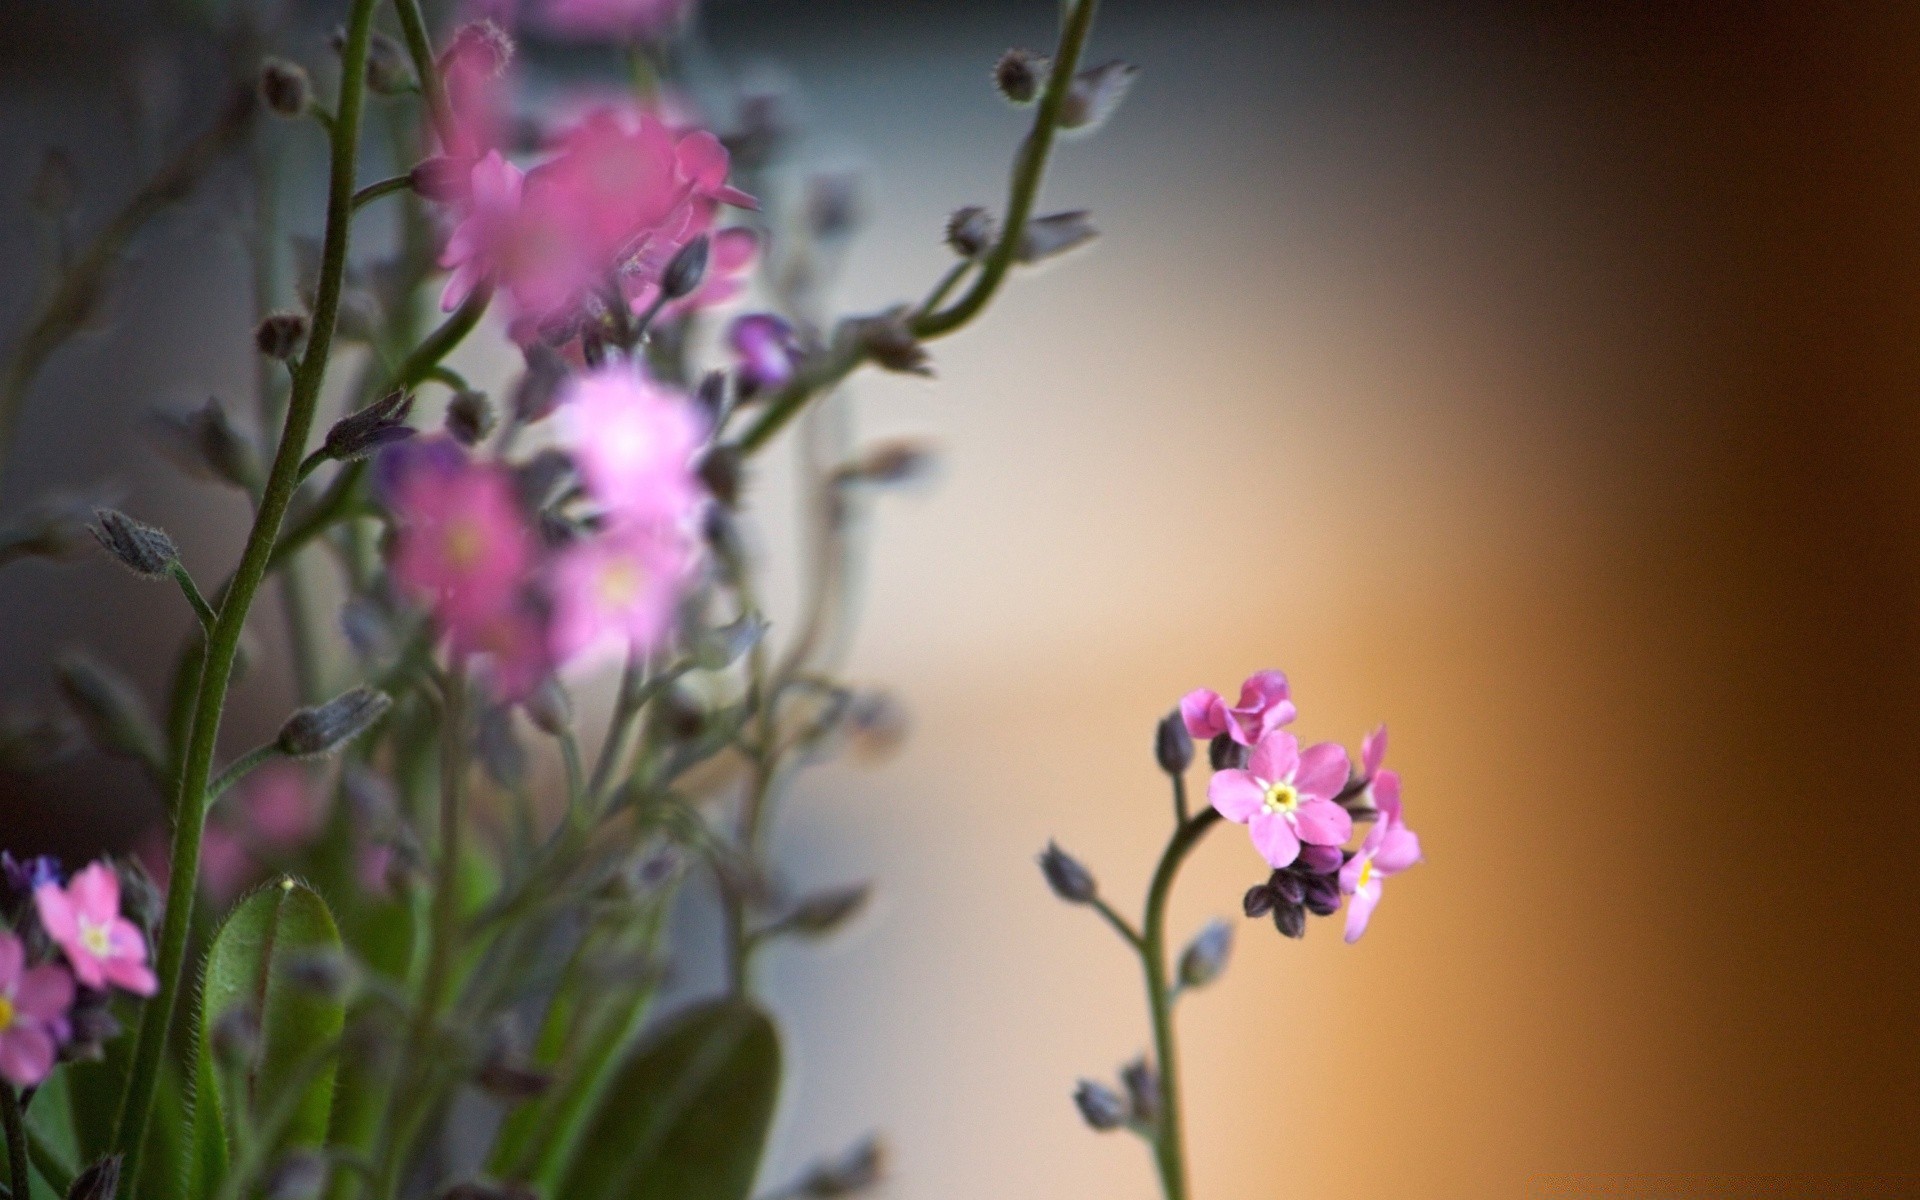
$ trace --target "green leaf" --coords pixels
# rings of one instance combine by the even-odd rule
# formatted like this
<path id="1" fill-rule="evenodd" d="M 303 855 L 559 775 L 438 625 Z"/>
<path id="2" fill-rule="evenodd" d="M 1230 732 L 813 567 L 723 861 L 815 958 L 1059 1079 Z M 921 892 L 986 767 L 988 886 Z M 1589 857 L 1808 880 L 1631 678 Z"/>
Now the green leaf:
<path id="1" fill-rule="evenodd" d="M 777 1096 L 781 1066 L 778 1034 L 770 1018 L 746 1001 L 730 1000 L 701 1005 L 683 1013 L 639 1046 L 607 1088 L 557 1194 L 569 1200 L 747 1200 L 767 1138 Z"/>
<path id="2" fill-rule="evenodd" d="M 322 995 L 292 978 L 290 968 L 305 956 L 341 953 L 341 940 L 326 903 L 310 888 L 287 876 L 248 895 L 230 914 L 211 944 L 203 982 L 193 1140 L 196 1161 L 192 1173 L 194 1194 L 203 1194 L 223 1176 L 231 1150 L 225 1133 L 230 1120 L 245 1119 L 276 1149 L 321 1145 L 327 1131 L 345 1005 L 337 998 Z M 230 1081 L 215 1058 L 211 1035 L 226 1013 L 247 1006 L 259 1015 L 260 1051 L 250 1070 Z"/>

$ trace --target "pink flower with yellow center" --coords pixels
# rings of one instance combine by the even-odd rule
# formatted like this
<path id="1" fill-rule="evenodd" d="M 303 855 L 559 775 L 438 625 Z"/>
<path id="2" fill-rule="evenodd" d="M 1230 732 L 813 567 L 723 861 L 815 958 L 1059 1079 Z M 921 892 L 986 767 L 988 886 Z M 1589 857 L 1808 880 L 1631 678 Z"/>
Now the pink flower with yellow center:
<path id="1" fill-rule="evenodd" d="M 1298 712 L 1291 699 L 1286 675 L 1276 670 L 1263 670 L 1252 675 L 1243 683 L 1238 706 L 1228 706 L 1221 695 L 1209 689 L 1196 689 L 1181 699 L 1180 710 L 1190 735 L 1197 739 L 1209 739 L 1224 733 L 1241 745 L 1252 746 L 1269 732 L 1294 720 Z"/>
<path id="2" fill-rule="evenodd" d="M 1210 781 L 1209 800 L 1224 818 L 1248 826 L 1251 839 L 1263 858 L 1275 869 L 1287 867 L 1299 856 L 1302 844 L 1339 847 L 1353 832 L 1351 815 L 1333 800 L 1347 783 L 1349 766 L 1345 750 L 1335 743 L 1322 743 L 1301 750 L 1293 735 L 1276 730 L 1265 735 L 1254 745 L 1246 769 L 1217 770 Z"/>
<path id="3" fill-rule="evenodd" d="M 74 998 L 74 981 L 67 971 L 55 964 L 26 968 L 23 942 L 10 931 L 0 930 L 0 1077 L 19 1089 L 33 1086 L 44 1080 L 53 1068 L 66 1014 Z"/>
<path id="4" fill-rule="evenodd" d="M 106 863 L 96 862 L 76 873 L 65 888 L 51 881 L 36 887 L 33 898 L 40 921 L 50 938 L 61 948 L 80 984 L 100 990 L 112 985 L 139 995 L 152 995 L 157 989 L 157 980 L 147 965 L 147 944 L 140 929 L 120 914 L 120 885 L 116 873 Z"/>
<path id="5" fill-rule="evenodd" d="M 630 366 L 616 363 L 570 379 L 561 395 L 557 416 L 561 444 L 572 456 L 591 496 L 618 525 L 636 523 L 681 528 L 691 525 L 704 495 L 695 471 L 694 457 L 706 437 L 706 422 L 689 398 L 676 390 L 653 381 Z"/>
<path id="6" fill-rule="evenodd" d="M 550 578 L 553 605 L 551 633 L 554 658 L 561 663 L 597 662 L 626 657 L 630 650 L 646 651 L 658 645 L 670 631 L 675 605 L 695 562 L 690 540 L 678 528 L 630 524 L 575 543 L 558 554 Z"/>
<path id="7" fill-rule="evenodd" d="M 1340 889 L 1351 897 L 1344 936 L 1349 944 L 1362 937 L 1381 897 L 1383 880 L 1421 861 L 1422 854 L 1418 837 L 1404 823 L 1400 796 L 1400 780 L 1396 771 L 1380 770 L 1371 785 L 1374 803 L 1380 815 L 1359 849 L 1340 871 Z"/>
<path id="8" fill-rule="evenodd" d="M 430 608 L 440 631 L 461 646 L 476 643 L 519 601 L 537 552 L 537 543 L 520 506 L 508 471 L 496 463 L 471 461 L 453 445 L 434 438 L 390 452 L 382 460 L 393 476 L 386 500 L 397 528 L 392 557 L 392 575 L 402 592 Z"/>

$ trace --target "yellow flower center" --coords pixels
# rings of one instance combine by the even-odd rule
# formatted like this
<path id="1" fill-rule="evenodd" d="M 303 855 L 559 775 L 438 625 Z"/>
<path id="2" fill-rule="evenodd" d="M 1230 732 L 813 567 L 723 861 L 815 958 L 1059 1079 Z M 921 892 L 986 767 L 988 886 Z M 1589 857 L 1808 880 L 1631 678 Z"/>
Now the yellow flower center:
<path id="1" fill-rule="evenodd" d="M 15 1007 L 11 998 L 0 994 L 0 1031 L 10 1028 L 14 1022 L 15 1014 Z"/>
<path id="2" fill-rule="evenodd" d="M 452 566 L 458 570 L 465 571 L 477 566 L 483 555 L 485 548 L 484 531 L 476 520 L 467 519 L 454 521 L 446 531 L 445 553 Z"/>
<path id="3" fill-rule="evenodd" d="M 1299 808 L 1300 797 L 1296 788 L 1289 781 L 1267 782 L 1263 809 L 1270 814 L 1291 814 Z"/>
<path id="4" fill-rule="evenodd" d="M 631 606 L 639 597 L 645 580 L 643 573 L 638 566 L 629 561 L 620 560 L 606 564 L 598 582 L 602 602 L 607 608 L 619 609 Z"/>
<path id="5" fill-rule="evenodd" d="M 80 941 L 87 951 L 96 957 L 104 958 L 109 956 L 111 948 L 110 927 L 104 924 L 96 924 L 81 917 L 78 922 Z"/>

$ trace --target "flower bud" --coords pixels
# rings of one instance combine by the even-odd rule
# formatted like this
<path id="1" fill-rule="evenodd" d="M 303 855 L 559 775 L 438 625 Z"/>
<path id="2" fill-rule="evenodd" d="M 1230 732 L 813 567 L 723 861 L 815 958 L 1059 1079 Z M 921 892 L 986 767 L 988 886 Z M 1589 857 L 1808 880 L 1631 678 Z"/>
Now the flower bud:
<path id="1" fill-rule="evenodd" d="M 158 927 L 164 914 L 164 895 L 136 856 L 115 856 L 111 864 L 120 883 L 122 913 L 130 920 L 150 933 Z"/>
<path id="2" fill-rule="evenodd" d="M 156 528 L 142 524 L 113 509 L 97 508 L 91 531 L 101 546 L 121 564 L 144 578 L 159 579 L 167 577 L 178 560 L 178 552 L 168 535 Z"/>
<path id="3" fill-rule="evenodd" d="M 884 1145 L 877 1136 L 870 1135 L 857 1142 L 836 1159 L 816 1165 L 794 1186 L 793 1194 L 806 1200 L 831 1200 L 856 1194 L 875 1186 L 885 1174 L 886 1154 Z"/>
<path id="4" fill-rule="evenodd" d="M 365 457 L 384 446 L 412 437 L 416 432 L 408 423 L 414 398 L 410 392 L 396 390 L 384 397 L 340 419 L 328 430 L 321 449 L 328 458 L 344 462 Z"/>
<path id="5" fill-rule="evenodd" d="M 861 482 L 884 486 L 898 485 L 913 482 L 928 475 L 936 460 L 935 455 L 926 443 L 908 439 L 894 439 L 877 444 L 854 462 L 840 469 L 838 476 L 844 482 Z"/>
<path id="6" fill-rule="evenodd" d="M 1270 913 L 1279 901 L 1279 897 L 1269 885 L 1261 884 L 1250 887 L 1243 897 L 1243 911 L 1248 918 L 1257 918 Z"/>
<path id="7" fill-rule="evenodd" d="M 472 165 L 469 161 L 446 156 L 433 156 L 419 162 L 409 171 L 409 187 L 422 198 L 432 202 L 443 203 L 463 201 L 469 196 Z"/>
<path id="8" fill-rule="evenodd" d="M 1115 111 L 1131 87 L 1138 68 L 1133 64 L 1117 60 L 1082 70 L 1075 76 L 1061 109 L 1059 127 L 1064 130 L 1091 131 L 1098 129 Z"/>
<path id="9" fill-rule="evenodd" d="M 1222 733 L 1214 737 L 1209 744 L 1209 761 L 1213 770 L 1243 769 L 1248 759 L 1249 750 L 1234 741 L 1228 734 Z"/>
<path id="10" fill-rule="evenodd" d="M 549 676 L 540 683 L 521 705 L 535 727 L 550 737 L 562 737 L 572 729 L 573 711 L 569 695 L 558 679 Z"/>
<path id="11" fill-rule="evenodd" d="M 822 891 L 803 898 L 783 923 L 791 931 L 805 937 L 824 937 L 857 915 L 868 903 L 871 893 L 871 885 L 863 883 Z"/>
<path id="12" fill-rule="evenodd" d="M 463 445 L 471 447 L 485 439 L 497 425 L 496 414 L 485 393 L 473 390 L 460 390 L 450 401 L 445 414 L 445 426 L 450 435 Z"/>
<path id="13" fill-rule="evenodd" d="M 946 243 L 964 259 L 977 258 L 991 248 L 998 236 L 997 223 L 987 210 L 978 206 L 968 206 L 955 211 L 950 217 L 945 230 Z"/>
<path id="14" fill-rule="evenodd" d="M 1309 876 L 1305 882 L 1304 891 L 1304 907 L 1316 916 L 1330 916 L 1339 910 L 1341 899 L 1337 877 L 1323 876 Z"/>
<path id="15" fill-rule="evenodd" d="M 257 351 L 270 359 L 285 361 L 291 359 L 308 333 L 308 319 L 300 312 L 287 311 L 272 313 L 262 319 L 256 327 L 254 338 Z"/>
<path id="16" fill-rule="evenodd" d="M 498 78 L 510 63 L 516 49 L 511 37 L 500 25 L 491 20 L 481 19 L 464 24 L 455 31 L 438 61 L 438 67 L 444 73 L 456 64 L 482 75 Z"/>
<path id="17" fill-rule="evenodd" d="M 305 114 L 311 101 L 311 82 L 305 69 L 298 64 L 279 58 L 268 58 L 261 65 L 258 87 L 262 101 L 271 112 L 283 117 L 296 118 Z"/>
<path id="18" fill-rule="evenodd" d="M 1159 1108 L 1159 1080 L 1157 1073 L 1144 1057 L 1133 1059 L 1121 1069 L 1120 1078 L 1126 1091 L 1132 1114 L 1136 1120 L 1150 1125 L 1157 1120 Z"/>
<path id="19" fill-rule="evenodd" d="M 1037 98 L 1051 64 L 1048 58 L 1028 50 L 1015 48 L 1007 51 L 996 63 L 992 75 L 995 86 L 1006 99 L 1017 105 L 1027 105 Z"/>
<path id="20" fill-rule="evenodd" d="M 536 423 L 551 413 L 556 405 L 559 386 L 568 373 L 567 363 L 555 349 L 535 341 L 525 349 L 527 370 L 515 386 L 512 405 L 516 419 L 525 424 Z"/>
<path id="21" fill-rule="evenodd" d="M 114 1200 L 120 1179 L 122 1156 L 116 1153 L 107 1155 L 95 1161 L 75 1176 L 66 1193 L 66 1200 Z"/>
<path id="22" fill-rule="evenodd" d="M 662 295 L 668 301 L 679 300 L 689 295 L 697 289 L 705 276 L 709 262 L 711 245 L 709 237 L 704 233 L 697 236 L 676 251 L 663 271 L 660 284 Z"/>
<path id="23" fill-rule="evenodd" d="M 1194 752 L 1193 742 L 1180 712 L 1175 710 L 1162 719 L 1156 727 L 1154 749 L 1156 761 L 1162 770 L 1171 776 L 1178 776 L 1184 773 L 1192 761 Z"/>
<path id="24" fill-rule="evenodd" d="M 1089 242 L 1099 235 L 1089 221 L 1090 213 L 1086 210 L 1075 210 L 1031 218 L 1023 228 L 1021 239 L 1016 255 L 1016 262 L 1031 265 L 1059 255 Z"/>
<path id="25" fill-rule="evenodd" d="M 378 31 L 373 31 L 369 40 L 365 79 L 368 90 L 378 95 L 393 95 L 406 94 L 418 90 L 419 85 L 405 51 L 394 39 Z"/>
<path id="26" fill-rule="evenodd" d="M 125 677 L 82 653 L 64 655 L 56 667 L 56 682 L 62 694 L 98 749 L 109 755 L 132 758 L 148 764 L 164 763 L 163 740 L 158 726 L 139 693 Z"/>
<path id="27" fill-rule="evenodd" d="M 216 1059 L 231 1069 L 247 1069 L 256 1061 L 261 1046 L 262 1032 L 259 1014 L 251 1004 L 239 1003 L 223 1011 L 215 1021 L 208 1035 L 211 1048 Z"/>
<path id="28" fill-rule="evenodd" d="M 736 374 L 740 395 L 743 400 L 761 392 L 776 389 L 787 383 L 794 375 L 799 352 L 792 327 L 784 319 L 771 314 L 753 313 L 737 317 L 728 328 L 727 340 L 737 363 Z"/>
<path id="29" fill-rule="evenodd" d="M 1272 914 L 1275 927 L 1285 936 L 1295 939 L 1304 938 L 1306 916 L 1304 908 L 1297 904 L 1283 904 L 1275 907 Z"/>
<path id="30" fill-rule="evenodd" d="M 68 1040 L 60 1047 L 59 1060 L 65 1062 L 97 1062 L 103 1060 L 105 1045 L 117 1039 L 122 1034 L 122 1027 L 112 1011 L 113 997 L 110 992 L 83 988 L 76 994 L 72 1008 L 67 1012 Z"/>
<path id="31" fill-rule="evenodd" d="M 328 1173 L 327 1158 L 317 1150 L 297 1149 L 287 1153 L 267 1173 L 261 1189 L 265 1200 L 315 1200 L 325 1186 Z"/>
<path id="32" fill-rule="evenodd" d="M 767 621 L 756 612 L 748 611 L 732 622 L 703 631 L 693 645 L 693 656 L 696 666 L 704 670 L 719 670 L 731 665 L 743 657 L 761 640 L 767 628 Z"/>
<path id="33" fill-rule="evenodd" d="M 1111 1088 L 1095 1081 L 1082 1079 L 1077 1085 L 1073 1098 L 1084 1121 L 1096 1131 L 1110 1131 L 1124 1126 L 1129 1119 L 1130 1111 L 1126 1100 Z"/>
<path id="34" fill-rule="evenodd" d="M 1038 859 L 1044 877 L 1056 896 L 1070 903 L 1089 903 L 1097 894 L 1096 882 L 1090 872 L 1079 862 L 1060 849 L 1056 843 L 1050 841 L 1046 850 Z"/>
<path id="35" fill-rule="evenodd" d="M 885 370 L 928 376 L 933 375 L 926 349 L 907 327 L 905 308 L 899 308 L 876 316 L 854 319 L 850 323 L 854 335 L 868 359 Z"/>
<path id="36" fill-rule="evenodd" d="M 299 709 L 289 717 L 279 732 L 275 745 L 281 753 L 291 757 L 313 757 L 331 753 L 369 728 L 383 717 L 393 702 L 386 693 L 362 684 L 321 705 Z"/>
<path id="37" fill-rule="evenodd" d="M 738 449 L 728 444 L 717 444 L 708 450 L 701 458 L 697 468 L 699 478 L 716 501 L 729 508 L 737 507 L 744 468 L 744 461 Z"/>
<path id="38" fill-rule="evenodd" d="M 1217 919 L 1208 923 L 1183 951 L 1178 964 L 1178 977 L 1183 987 L 1194 988 L 1205 986 L 1215 980 L 1224 970 L 1229 958 L 1232 942 L 1232 927 L 1225 922 Z"/>
<path id="39" fill-rule="evenodd" d="M 514 727 L 511 707 L 488 704 L 481 713 L 475 728 L 475 751 L 487 776 L 503 790 L 513 794 L 524 787 L 528 768 L 528 757 Z"/>

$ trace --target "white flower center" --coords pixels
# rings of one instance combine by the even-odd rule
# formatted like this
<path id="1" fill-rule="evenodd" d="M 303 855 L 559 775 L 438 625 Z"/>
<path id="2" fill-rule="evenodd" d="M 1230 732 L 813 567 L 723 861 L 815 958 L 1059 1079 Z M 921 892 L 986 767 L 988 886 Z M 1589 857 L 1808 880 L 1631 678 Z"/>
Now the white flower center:
<path id="1" fill-rule="evenodd" d="M 1296 812 L 1300 803 L 1300 794 L 1290 781 L 1265 782 L 1264 811 L 1270 814 L 1278 814 L 1290 816 Z"/>
<path id="2" fill-rule="evenodd" d="M 95 957 L 104 958 L 109 957 L 111 948 L 110 926 L 103 924 L 96 924 L 84 918 L 79 918 L 78 922 L 80 942 L 87 951 Z"/>

